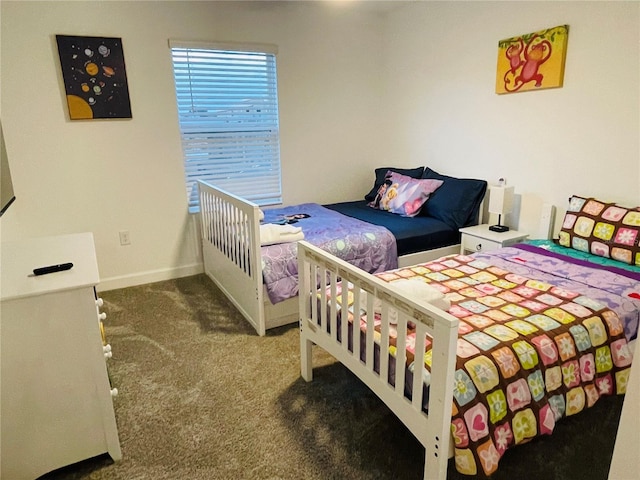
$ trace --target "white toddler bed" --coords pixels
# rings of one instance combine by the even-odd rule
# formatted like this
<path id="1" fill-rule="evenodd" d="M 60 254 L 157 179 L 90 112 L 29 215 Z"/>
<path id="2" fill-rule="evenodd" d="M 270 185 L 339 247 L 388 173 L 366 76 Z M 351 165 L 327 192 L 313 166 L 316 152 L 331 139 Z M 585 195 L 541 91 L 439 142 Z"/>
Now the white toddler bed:
<path id="1" fill-rule="evenodd" d="M 469 256 L 450 256 L 421 265 L 375 275 L 365 273 L 302 240 L 298 248 L 300 280 L 299 306 L 300 314 L 301 374 L 306 381 L 312 380 L 312 345 L 318 345 L 340 361 L 370 387 L 426 448 L 424 479 L 446 479 L 448 457 L 455 451 L 456 468 L 465 475 L 493 474 L 504 451 L 540 435 L 551 434 L 556 421 L 592 406 L 601 395 L 624 394 L 632 357 L 628 342 L 636 337 L 640 315 L 640 268 L 624 269 L 602 265 L 600 256 L 595 263 L 587 263 L 588 253 L 579 259 L 552 251 L 555 245 L 522 245 Z M 415 301 L 392 283 L 422 277 L 452 301 L 448 312 L 428 303 Z M 372 323 L 366 312 L 375 312 Z"/>
<path id="2" fill-rule="evenodd" d="M 263 258 L 261 253 L 260 230 L 261 210 L 256 204 L 199 180 L 200 210 L 200 224 L 204 269 L 206 273 L 251 324 L 262 337 L 268 329 L 298 321 L 298 302 L 296 297 L 276 303 L 271 302 L 265 292 L 262 271 Z M 425 261 L 459 251 L 459 243 L 451 243 L 446 246 L 399 256 L 397 265 L 402 266 Z M 476 212 L 482 212 L 482 205 L 476 206 Z"/>

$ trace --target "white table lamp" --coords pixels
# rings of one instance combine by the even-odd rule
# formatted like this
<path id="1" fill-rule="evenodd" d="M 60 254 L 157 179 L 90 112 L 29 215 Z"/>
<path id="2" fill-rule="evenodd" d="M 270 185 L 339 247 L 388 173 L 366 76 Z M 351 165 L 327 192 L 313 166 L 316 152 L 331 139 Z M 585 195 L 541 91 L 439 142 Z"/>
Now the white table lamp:
<path id="1" fill-rule="evenodd" d="M 502 216 L 511 212 L 513 207 L 514 193 L 514 187 L 500 186 L 491 186 L 490 191 L 489 205 L 488 212 L 498 215 L 498 224 L 490 226 L 489 230 L 496 232 L 505 232 L 509 230 L 509 227 L 502 225 Z"/>

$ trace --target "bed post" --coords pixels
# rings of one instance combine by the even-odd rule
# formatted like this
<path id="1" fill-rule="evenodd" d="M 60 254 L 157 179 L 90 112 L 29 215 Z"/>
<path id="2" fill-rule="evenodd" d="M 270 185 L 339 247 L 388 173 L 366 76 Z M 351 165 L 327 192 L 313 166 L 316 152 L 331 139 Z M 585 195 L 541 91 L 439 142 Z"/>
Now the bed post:
<path id="1" fill-rule="evenodd" d="M 298 266 L 299 296 L 298 294 L 299 310 L 300 347 L 301 365 L 301 375 L 305 381 L 310 382 L 313 378 L 312 351 L 313 343 L 306 338 L 305 330 L 307 326 L 306 322 L 309 317 L 309 302 L 307 294 L 310 290 L 310 265 L 307 259 L 306 252 L 303 248 L 299 248 L 300 244 L 298 242 Z"/>
<path id="2" fill-rule="evenodd" d="M 447 474 L 448 458 L 451 436 L 451 414 L 457 353 L 458 322 L 448 322 L 436 321 L 434 327 L 434 338 L 441 340 L 433 343 L 430 392 L 429 399 L 429 419 L 427 429 L 427 442 L 425 446 L 425 457 L 424 480 L 445 479 Z"/>

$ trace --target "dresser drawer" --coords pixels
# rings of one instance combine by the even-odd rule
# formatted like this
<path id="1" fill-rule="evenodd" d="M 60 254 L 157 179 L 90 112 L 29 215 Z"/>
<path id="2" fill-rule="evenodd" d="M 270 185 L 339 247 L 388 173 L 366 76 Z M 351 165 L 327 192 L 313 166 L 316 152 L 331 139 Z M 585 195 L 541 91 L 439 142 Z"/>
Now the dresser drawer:
<path id="1" fill-rule="evenodd" d="M 485 251 L 483 252 L 495 250 L 501 247 L 501 243 L 465 234 L 463 234 L 461 241 L 461 250 L 467 253 L 471 253 Z"/>

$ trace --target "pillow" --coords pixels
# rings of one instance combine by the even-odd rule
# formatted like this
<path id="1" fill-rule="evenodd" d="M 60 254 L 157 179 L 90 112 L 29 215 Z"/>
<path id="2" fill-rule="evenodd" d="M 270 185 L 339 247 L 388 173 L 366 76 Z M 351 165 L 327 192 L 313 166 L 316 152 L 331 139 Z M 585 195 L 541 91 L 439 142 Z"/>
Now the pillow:
<path id="1" fill-rule="evenodd" d="M 407 217 L 413 217 L 417 215 L 424 204 L 432 193 L 442 185 L 443 181 L 430 179 L 426 180 L 416 179 L 389 170 L 385 178 L 384 182 L 380 187 L 376 196 L 369 204 L 370 207 L 391 212 Z"/>
<path id="2" fill-rule="evenodd" d="M 422 210 L 421 215 L 433 217 L 446 223 L 453 228 L 458 229 L 476 223 L 478 210 L 486 192 L 487 184 L 485 180 L 457 178 L 440 174 L 427 167 L 422 175 L 422 179 L 438 179 L 445 183 L 435 192 Z"/>
<path id="3" fill-rule="evenodd" d="M 375 180 L 374 185 L 372 189 L 364 198 L 369 202 L 373 201 L 375 198 L 381 185 L 384 183 L 385 177 L 388 171 L 396 172 L 416 179 L 420 179 L 424 171 L 424 167 L 421 167 L 409 169 L 396 168 L 392 167 L 388 167 L 386 168 L 379 168 L 375 169 Z"/>
<path id="4" fill-rule="evenodd" d="M 636 208 L 627 208 L 612 203 L 608 203 L 592 198 L 586 198 L 573 195 L 569 201 L 569 206 L 564 218 L 558 241 L 560 245 L 599 256 L 614 259 L 628 264 L 640 266 L 640 210 Z"/>

